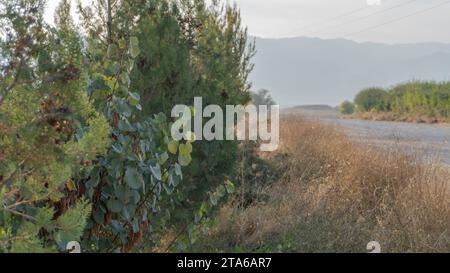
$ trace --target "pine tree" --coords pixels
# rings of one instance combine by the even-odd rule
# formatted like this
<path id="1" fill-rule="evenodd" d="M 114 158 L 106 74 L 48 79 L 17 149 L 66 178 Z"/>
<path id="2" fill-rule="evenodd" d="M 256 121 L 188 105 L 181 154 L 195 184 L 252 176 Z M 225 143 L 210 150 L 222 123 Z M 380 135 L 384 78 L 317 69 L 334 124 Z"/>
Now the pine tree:
<path id="1" fill-rule="evenodd" d="M 44 1 L 23 0 L 3 2 L 1 11 L 2 31 L 7 32 L 6 39 L 2 41 L 2 55 L 8 66 L 2 70 L 2 81 L 0 115 L 0 250 L 8 252 L 42 252 L 64 250 L 67 242 L 80 239 L 91 211 L 89 201 L 84 198 L 79 184 L 74 182 L 74 177 L 88 167 L 97 155 L 104 153 L 109 146 L 109 126 L 104 117 L 96 111 L 87 96 L 80 41 L 69 18 L 70 6 L 67 0 L 62 1 L 56 16 L 56 29 L 46 25 L 43 20 Z"/>
<path id="2" fill-rule="evenodd" d="M 247 30 L 241 26 L 241 20 L 239 11 L 236 6 L 230 6 L 217 1 L 208 2 L 203 0 L 182 0 L 180 4 L 180 10 L 179 23 L 185 40 L 189 47 L 189 60 L 193 76 L 193 84 L 190 92 L 178 95 L 170 102 L 174 104 L 181 103 L 192 104 L 193 97 L 198 96 L 202 97 L 205 105 L 218 105 L 225 109 L 226 105 L 245 105 L 250 102 L 251 98 L 248 76 L 253 67 L 250 61 L 255 52 L 254 45 L 248 41 Z M 181 186 L 180 192 L 189 197 L 189 201 L 180 202 L 177 208 L 178 221 L 182 223 L 193 221 L 191 211 L 198 209 L 208 196 L 208 192 L 221 184 L 228 179 L 235 180 L 238 174 L 236 173 L 239 156 L 239 141 L 201 141 L 194 143 L 193 162 L 185 172 L 185 182 Z"/>

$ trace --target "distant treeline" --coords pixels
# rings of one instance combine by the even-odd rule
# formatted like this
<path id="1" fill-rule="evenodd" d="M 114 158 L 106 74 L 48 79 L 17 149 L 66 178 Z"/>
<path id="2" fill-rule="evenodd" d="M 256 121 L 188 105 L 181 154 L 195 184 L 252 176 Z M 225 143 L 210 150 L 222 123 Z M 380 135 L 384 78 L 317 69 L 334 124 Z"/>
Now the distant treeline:
<path id="1" fill-rule="evenodd" d="M 367 88 L 358 93 L 353 103 L 347 101 L 342 104 L 340 109 L 343 114 L 351 114 L 354 112 L 392 112 L 398 114 L 404 114 L 425 115 L 433 117 L 450 117 L 450 82 L 412 81 L 405 83 L 399 84 L 389 89 L 375 88 Z"/>

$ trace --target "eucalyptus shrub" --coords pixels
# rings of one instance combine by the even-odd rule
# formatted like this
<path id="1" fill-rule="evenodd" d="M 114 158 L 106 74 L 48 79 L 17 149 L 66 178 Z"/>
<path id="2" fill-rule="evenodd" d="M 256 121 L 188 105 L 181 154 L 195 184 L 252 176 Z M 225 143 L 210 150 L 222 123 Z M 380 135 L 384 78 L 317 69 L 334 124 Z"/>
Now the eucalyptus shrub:
<path id="1" fill-rule="evenodd" d="M 130 251 L 133 247 L 142 237 L 143 230 L 148 230 L 156 221 L 154 216 L 166 212 L 161 209 L 161 203 L 171 196 L 182 179 L 181 167 L 189 164 L 193 145 L 189 142 L 179 144 L 171 140 L 169 122 L 164 114 L 157 115 L 153 118 L 142 119 L 138 117 L 142 111 L 138 94 L 127 91 L 130 83 L 128 74 L 132 71 L 134 58 L 138 55 L 138 40 L 131 36 L 129 46 L 129 56 L 125 55 L 127 66 L 121 68 L 118 61 L 106 61 L 106 75 L 99 74 L 91 83 L 102 81 L 102 88 L 93 90 L 93 95 L 99 100 L 103 99 L 108 102 L 102 107 L 106 117 L 111 121 L 113 129 L 112 133 L 114 142 L 110 151 L 104 158 L 99 159 L 97 164 L 90 174 L 90 180 L 86 183 L 88 197 L 94 201 L 94 208 L 93 219 L 87 239 L 98 239 L 97 247 L 101 250 L 121 246 L 123 251 Z M 115 45 L 111 44 L 108 51 L 111 52 Z"/>
<path id="2" fill-rule="evenodd" d="M 168 216 L 168 209 L 164 206 L 171 200 L 182 178 L 181 168 L 188 165 L 191 160 L 192 145 L 190 141 L 179 143 L 170 138 L 170 122 L 162 112 L 153 117 L 143 114 L 139 92 L 132 92 L 130 76 L 135 68 L 136 58 L 141 54 L 140 43 L 138 37 L 109 33 L 115 30 L 110 27 L 106 33 L 107 39 L 102 41 L 96 34 L 88 37 L 88 57 L 92 71 L 88 92 L 98 107 L 111 122 L 113 143 L 111 149 L 106 156 L 100 158 L 89 174 L 89 179 L 85 182 L 87 195 L 94 203 L 93 214 L 85 236 L 85 246 L 95 251 L 105 251 L 116 250 L 126 252 L 133 250 L 134 246 L 140 242 L 144 233 L 159 227 L 161 220 Z M 121 12 L 117 10 L 111 10 L 113 6 L 105 5 L 106 14 Z M 97 14 L 102 14 L 100 5 Z M 131 7 L 124 4 L 123 9 Z M 96 20 L 92 17 L 85 20 Z M 81 10 L 87 14 L 88 10 Z M 111 27 L 113 22 L 108 23 Z"/>

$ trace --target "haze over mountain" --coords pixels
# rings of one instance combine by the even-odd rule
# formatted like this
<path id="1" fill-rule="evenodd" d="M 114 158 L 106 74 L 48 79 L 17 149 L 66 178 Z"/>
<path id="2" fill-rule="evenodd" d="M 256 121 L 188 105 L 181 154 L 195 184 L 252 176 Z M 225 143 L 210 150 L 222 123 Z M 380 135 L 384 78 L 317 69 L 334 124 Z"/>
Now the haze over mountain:
<path id="1" fill-rule="evenodd" d="M 311 104 L 322 104 L 337 105 L 346 99 L 352 99 L 363 88 L 375 86 L 386 87 L 413 79 L 442 81 L 450 80 L 450 44 L 438 43 L 401 44 L 359 43 L 342 39 L 325 40 L 316 38 L 294 38 L 274 39 L 256 38 L 257 54 L 254 59 L 255 68 L 250 77 L 253 83 L 253 89 L 265 88 L 270 90 L 273 97 L 282 107 Z"/>

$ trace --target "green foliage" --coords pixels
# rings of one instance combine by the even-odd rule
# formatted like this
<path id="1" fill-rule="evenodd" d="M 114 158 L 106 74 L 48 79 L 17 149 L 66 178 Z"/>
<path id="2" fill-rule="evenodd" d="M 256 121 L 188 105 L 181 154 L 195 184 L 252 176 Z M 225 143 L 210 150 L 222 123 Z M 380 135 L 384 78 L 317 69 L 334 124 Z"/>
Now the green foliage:
<path id="1" fill-rule="evenodd" d="M 2 87 L 2 100 L 0 106 L 0 249 L 4 252 L 43 252 L 64 250 L 67 242 L 80 239 L 91 211 L 90 203 L 84 198 L 74 193 L 75 185 L 71 178 L 83 171 L 97 155 L 105 153 L 110 143 L 109 136 L 110 128 L 105 118 L 94 109 L 85 92 L 85 83 L 82 72 L 81 44 L 76 33 L 72 31 L 63 16 L 69 13 L 68 6 L 61 5 L 58 11 L 56 29 L 45 26 L 42 20 L 43 1 L 5 2 L 5 13 L 1 15 L 2 21 L 11 27 L 12 35 L 5 41 L 1 41 L 4 55 L 15 53 L 7 59 L 12 63 L 9 69 L 2 71 L 2 82 L 10 82 Z M 25 22 L 33 22 L 25 27 Z"/>
<path id="2" fill-rule="evenodd" d="M 151 114 L 162 112 L 169 116 L 173 106 L 177 104 L 192 105 L 195 96 L 202 96 L 204 105 L 215 104 L 223 108 L 227 105 L 246 104 L 251 100 L 247 78 L 252 67 L 250 60 L 254 53 L 254 46 L 248 43 L 246 30 L 241 27 L 239 11 L 231 6 L 223 7 L 218 3 L 206 4 L 204 0 L 198 1 L 185 0 L 176 5 L 158 0 L 149 1 L 148 8 L 140 11 L 142 15 L 134 31 L 141 42 L 141 53 L 136 62 L 137 67 L 131 75 L 132 89 L 140 91 L 144 112 Z M 189 167 L 184 170 L 184 182 L 180 186 L 178 194 L 184 197 L 175 203 L 173 218 L 175 225 L 183 225 L 193 220 L 194 213 L 208 197 L 208 193 L 228 179 L 237 177 L 238 141 L 229 141 L 205 142 L 199 141 L 193 143 L 192 162 L 188 157 Z M 170 150 L 174 151 L 177 144 L 171 143 Z"/>
<path id="3" fill-rule="evenodd" d="M 422 114 L 435 117 L 450 117 L 450 83 L 445 82 L 441 83 L 431 82 L 409 82 L 404 84 L 400 84 L 392 88 L 389 93 L 389 110 L 394 112 L 408 114 Z"/>
<path id="4" fill-rule="evenodd" d="M 269 93 L 270 93 L 270 91 L 265 89 L 261 89 L 256 93 L 252 93 L 252 103 L 257 106 L 262 105 L 275 105 L 276 103 L 273 99 Z"/>
<path id="5" fill-rule="evenodd" d="M 131 80 L 129 75 L 135 68 L 135 58 L 139 56 L 141 43 L 137 37 L 124 38 L 118 40 L 98 41 L 96 37 L 91 35 L 88 56 L 93 70 L 88 90 L 100 111 L 104 112 L 112 128 L 112 149 L 94 165 L 85 184 L 87 197 L 93 201 L 93 214 L 84 237 L 84 246 L 99 251 L 119 250 L 125 252 L 131 251 L 142 238 L 143 233 L 153 229 L 160 224 L 157 218 L 164 218 L 167 212 L 166 205 L 170 203 L 176 188 L 182 180 L 181 165 L 187 165 L 185 157 L 190 157 L 191 150 L 180 151 L 178 158 L 176 152 L 169 155 L 168 145 L 171 141 L 169 122 L 163 113 L 153 116 L 142 114 L 142 109 L 140 95 L 130 91 Z M 101 56 L 103 43 L 107 44 L 106 54 Z"/>
<path id="6" fill-rule="evenodd" d="M 384 99 L 378 99 L 378 103 L 375 109 L 381 111 L 389 111 L 400 114 L 410 115 L 414 115 L 418 114 L 425 115 L 432 117 L 450 117 L 450 83 L 446 82 L 437 83 L 435 82 L 427 82 L 414 81 L 400 84 L 393 87 L 384 95 Z M 367 108 L 362 108 L 366 111 L 367 111 Z M 381 95 L 376 97 L 380 98 Z"/>
<path id="7" fill-rule="evenodd" d="M 348 101 L 344 101 L 340 106 L 339 108 L 339 112 L 342 114 L 347 114 L 345 115 L 353 114 L 355 112 L 355 108 L 356 108 L 354 104 L 353 103 Z"/>
<path id="8" fill-rule="evenodd" d="M 386 109 L 386 105 L 387 93 L 384 89 L 378 88 L 369 88 L 361 91 L 356 97 L 354 101 L 357 110 L 361 112 L 370 111 L 374 110 L 377 111 L 382 111 Z"/>
<path id="9" fill-rule="evenodd" d="M 149 2 L 149 6 L 148 10 L 141 10 L 143 14 L 134 30 L 135 34 L 141 42 L 141 53 L 137 61 L 137 68 L 131 75 L 133 89 L 138 90 L 142 98 L 143 107 L 146 114 L 151 114 L 163 112 L 169 115 L 171 110 L 175 103 L 180 104 L 192 104 L 193 92 L 193 69 L 190 64 L 190 54 L 188 44 L 179 25 L 178 19 L 181 15 L 177 7 L 173 3 L 170 7 L 167 1 L 155 0 Z"/>
<path id="10" fill-rule="evenodd" d="M 237 11 L 228 8 L 226 15 L 207 10 L 196 0 L 196 14 L 189 14 L 190 25 L 199 18 L 212 27 L 189 40 L 182 26 L 182 15 L 175 6 L 164 1 L 147 1 L 144 9 L 134 10 L 125 2 L 114 7 L 111 25 L 102 36 L 97 34 L 95 29 L 90 29 L 89 33 L 96 33 L 88 37 L 89 58 L 93 66 L 92 74 L 97 76 L 91 78 L 90 94 L 101 111 L 110 119 L 113 129 L 113 137 L 118 143 L 113 143 L 113 152 L 105 157 L 90 176 L 101 182 L 87 192 L 102 193 L 94 203 L 93 223 L 86 237 L 86 245 L 91 244 L 93 238 L 98 238 L 94 248 L 101 251 L 119 248 L 123 251 L 129 251 L 138 243 L 144 234 L 147 238 L 147 248 L 157 244 L 159 238 L 173 225 L 185 225 L 195 221 L 195 213 L 209 197 L 211 192 L 218 187 L 232 175 L 237 157 L 237 142 L 205 143 L 191 141 L 180 143 L 174 142 L 168 133 L 169 123 L 161 112 L 154 118 L 150 117 L 162 111 L 168 114 L 173 106 L 180 103 L 191 104 L 195 95 L 202 96 L 207 103 L 216 103 L 222 105 L 240 103 L 245 104 L 249 99 L 246 80 L 248 70 L 241 62 L 248 62 L 246 37 L 237 24 Z M 113 213 L 108 207 L 115 211 L 127 208 L 118 204 L 124 185 L 137 192 L 142 200 L 134 214 L 127 211 L 122 215 Z M 121 27 L 127 23 L 113 14 L 127 14 L 126 22 L 138 17 L 135 27 L 124 32 Z M 142 124 L 149 124 L 150 133 L 142 134 L 139 128 Z M 84 25 L 91 25 L 100 20 L 89 15 Z M 123 63 L 128 70 L 125 76 L 115 70 Z M 123 62 L 121 51 L 128 44 L 128 55 Z M 102 52 L 107 52 L 109 61 L 103 61 Z M 113 37 L 107 41 L 98 37 Z M 122 101 L 125 95 L 130 105 Z M 209 50 L 218 51 L 213 56 Z M 145 235 L 144 230 L 153 230 Z M 94 14 L 108 14 L 98 11 Z M 129 60 L 130 56 L 134 61 L 133 65 Z M 181 167 L 185 167 L 181 175 Z M 120 40 L 130 40 L 125 43 Z"/>
<path id="11" fill-rule="evenodd" d="M 205 104 L 245 104 L 251 100 L 247 80 L 254 48 L 248 45 L 246 31 L 241 28 L 239 12 L 234 8 L 214 2 L 207 6 L 203 0 L 173 2 L 165 0 L 97 0 L 89 7 L 78 6 L 83 33 L 77 31 L 70 15 L 70 0 L 62 0 L 56 11 L 55 28 L 46 25 L 43 20 L 44 0 L 25 0 L 2 2 L 1 24 L 6 35 L 1 35 L 0 132 L 0 250 L 8 252 L 31 252 L 64 251 L 67 241 L 81 241 L 83 252 L 133 251 L 146 237 L 146 247 L 154 248 L 169 229 L 183 227 L 181 238 L 194 239 L 199 226 L 226 195 L 234 191 L 234 185 L 228 179 L 235 177 L 239 142 L 216 142 L 174 141 L 169 133 L 173 120 L 166 117 L 175 104 L 192 104 L 194 96 L 202 96 Z"/>

